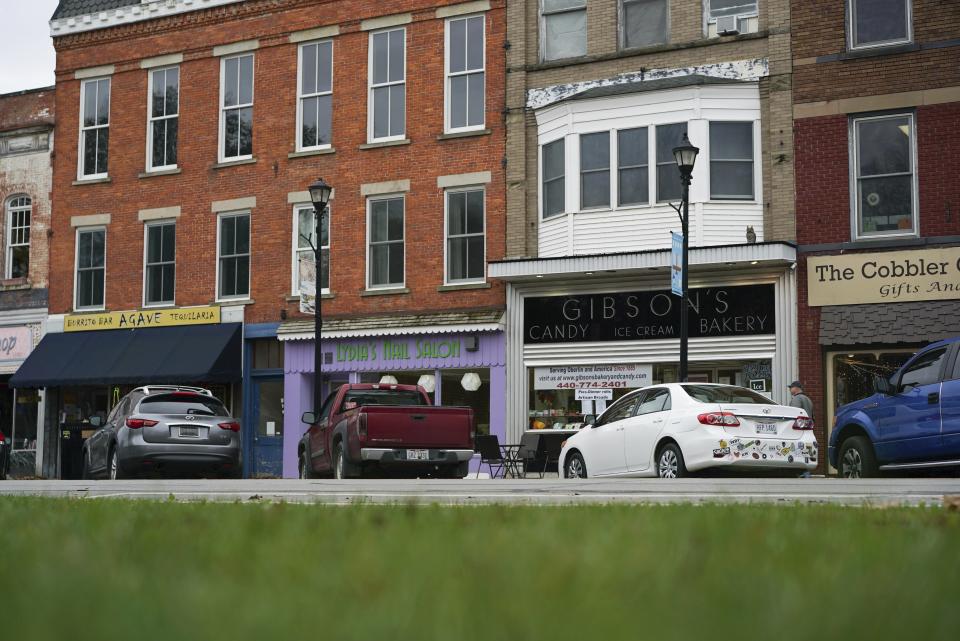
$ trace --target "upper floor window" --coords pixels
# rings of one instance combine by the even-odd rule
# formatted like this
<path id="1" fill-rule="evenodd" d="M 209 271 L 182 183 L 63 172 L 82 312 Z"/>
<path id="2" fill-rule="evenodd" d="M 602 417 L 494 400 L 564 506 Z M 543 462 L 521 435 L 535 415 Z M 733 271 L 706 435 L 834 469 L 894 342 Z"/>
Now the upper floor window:
<path id="1" fill-rule="evenodd" d="M 581 209 L 604 207 L 610 207 L 610 141 L 609 132 L 599 132 L 596 133 L 580 135 Z"/>
<path id="2" fill-rule="evenodd" d="M 238 160 L 252 157 L 254 83 L 253 66 L 254 54 L 239 55 L 221 59 L 221 161 Z"/>
<path id="3" fill-rule="evenodd" d="M 6 255 L 5 278 L 26 278 L 29 274 L 30 233 L 32 202 L 29 196 L 18 196 L 8 199 L 6 217 Z"/>
<path id="4" fill-rule="evenodd" d="M 917 231 L 916 210 L 915 136 L 912 113 L 882 116 L 855 118 L 852 123 L 853 149 L 853 170 L 856 218 L 855 227 L 857 236 L 913 234 Z"/>
<path id="5" fill-rule="evenodd" d="M 473 281 L 483 281 L 485 277 L 485 242 L 484 189 L 472 188 L 465 190 L 450 191 L 446 193 L 447 205 L 447 242 L 446 255 L 447 259 L 446 282 L 451 283 Z"/>
<path id="6" fill-rule="evenodd" d="M 709 122 L 710 156 L 710 199 L 731 199 L 754 200 L 754 159 L 753 122 Z"/>
<path id="7" fill-rule="evenodd" d="M 298 150 L 305 150 L 330 147 L 332 137 L 332 89 L 333 67 L 333 43 L 329 41 L 302 44 L 299 49 L 299 58 L 300 76 L 298 88 L 298 135 L 297 146 Z"/>
<path id="8" fill-rule="evenodd" d="M 647 127 L 637 128 L 617 131 L 618 189 L 618 202 L 619 206 L 636 205 L 645 205 L 649 203 L 649 162 L 648 131 Z"/>
<path id="9" fill-rule="evenodd" d="M 587 54 L 587 23 L 586 0 L 541 0 L 541 50 L 544 61 L 583 56 Z"/>
<path id="10" fill-rule="evenodd" d="M 848 31 L 851 49 L 905 43 L 910 42 L 912 29 L 911 0 L 848 0 L 849 13 L 848 20 Z"/>
<path id="11" fill-rule="evenodd" d="M 108 172 L 108 151 L 111 78 L 85 80 L 81 85 L 81 98 L 80 165 L 79 178 L 97 178 L 106 177 Z"/>
<path id="12" fill-rule="evenodd" d="M 173 220 L 146 224 L 145 233 L 144 298 L 144 305 L 162 305 L 174 303 L 175 285 L 175 266 L 176 226 Z"/>
<path id="13" fill-rule="evenodd" d="M 314 207 L 310 205 L 299 205 L 294 208 L 294 235 L 293 294 L 300 294 L 300 264 L 303 259 L 314 263 L 315 259 L 311 243 L 316 247 L 316 215 Z M 329 205 L 322 220 L 322 227 L 320 231 L 320 246 L 321 272 L 319 277 L 321 293 L 329 293 L 330 245 L 329 229 L 330 225 L 330 210 Z"/>
<path id="14" fill-rule="evenodd" d="M 241 298 L 248 298 L 250 291 L 250 214 L 245 212 L 221 215 L 219 219 L 218 238 L 218 299 Z"/>
<path id="15" fill-rule="evenodd" d="M 709 19 L 714 20 L 720 17 L 729 16 L 757 15 L 757 0 L 708 0 L 709 4 Z"/>
<path id="16" fill-rule="evenodd" d="M 542 180 L 542 205 L 543 219 L 565 212 L 565 140 L 561 138 L 542 147 L 542 162 L 541 166 Z"/>
<path id="17" fill-rule="evenodd" d="M 179 67 L 153 70 L 149 75 L 149 87 L 150 103 L 148 121 L 148 170 L 172 168 L 177 166 L 177 150 L 179 111 Z"/>
<path id="18" fill-rule="evenodd" d="M 621 32 L 621 46 L 625 48 L 632 48 L 666 43 L 668 39 L 667 29 L 669 8 L 667 0 L 621 0 L 620 16 Z"/>
<path id="19" fill-rule="evenodd" d="M 404 197 L 399 197 L 368 200 L 369 214 L 368 236 L 369 240 L 368 255 L 368 288 L 404 287 L 405 278 L 404 237 Z"/>
<path id="20" fill-rule="evenodd" d="M 659 125 L 655 127 L 656 143 L 656 177 L 657 201 L 661 202 L 680 199 L 682 195 L 682 188 L 680 176 L 673 153 L 674 148 L 683 144 L 683 137 L 687 132 L 687 123 L 677 123 L 679 124 Z"/>
<path id="21" fill-rule="evenodd" d="M 406 99 L 405 72 L 405 29 L 401 28 L 388 31 L 372 33 L 370 37 L 370 54 L 369 71 L 370 93 L 370 110 L 369 139 L 373 141 L 397 139 L 402 139 L 405 135 L 405 103 Z"/>
<path id="22" fill-rule="evenodd" d="M 106 229 L 102 227 L 78 229 L 77 235 L 75 289 L 75 308 L 79 310 L 84 309 L 99 309 L 104 307 L 105 273 L 105 241 Z"/>
<path id="23" fill-rule="evenodd" d="M 482 128 L 485 123 L 485 17 L 481 15 L 462 18 L 449 19 L 447 23 L 447 131 L 453 131 Z"/>

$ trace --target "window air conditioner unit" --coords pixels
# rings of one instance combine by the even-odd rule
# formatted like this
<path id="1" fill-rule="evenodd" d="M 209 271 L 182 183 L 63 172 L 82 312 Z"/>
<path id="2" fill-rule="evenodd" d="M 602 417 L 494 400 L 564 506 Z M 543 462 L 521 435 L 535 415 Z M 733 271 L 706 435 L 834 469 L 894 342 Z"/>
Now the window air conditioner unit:
<path id="1" fill-rule="evenodd" d="M 718 35 L 735 35 L 739 34 L 738 21 L 738 16 L 732 15 L 730 16 L 723 16 L 717 18 L 716 26 Z"/>

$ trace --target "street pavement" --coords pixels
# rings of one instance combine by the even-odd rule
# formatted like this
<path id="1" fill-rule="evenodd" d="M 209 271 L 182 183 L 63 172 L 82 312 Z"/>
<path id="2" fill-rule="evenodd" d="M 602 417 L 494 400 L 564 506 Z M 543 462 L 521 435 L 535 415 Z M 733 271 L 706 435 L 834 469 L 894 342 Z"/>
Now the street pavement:
<path id="1" fill-rule="evenodd" d="M 386 504 L 407 503 L 455 505 L 509 504 L 529 505 L 713 503 L 717 502 L 797 504 L 828 503 L 856 506 L 933 505 L 949 504 L 960 507 L 960 479 L 873 479 L 856 481 L 831 478 L 783 479 L 759 478 L 684 479 L 674 480 L 646 479 L 601 479 L 571 480 L 552 479 L 376 480 L 286 480 L 274 479 L 222 480 L 12 481 L 0 481 L 0 495 L 67 497 L 79 499 L 106 499 L 115 498 L 192 501 L 278 501 L 341 505 L 360 503 Z"/>

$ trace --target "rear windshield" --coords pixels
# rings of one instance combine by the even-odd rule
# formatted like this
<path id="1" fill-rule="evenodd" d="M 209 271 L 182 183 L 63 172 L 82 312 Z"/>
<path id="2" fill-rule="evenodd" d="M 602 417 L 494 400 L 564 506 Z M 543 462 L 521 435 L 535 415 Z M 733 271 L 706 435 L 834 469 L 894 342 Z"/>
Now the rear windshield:
<path id="1" fill-rule="evenodd" d="M 772 400 L 754 391 L 737 386 L 713 386 L 684 384 L 680 385 L 688 395 L 695 400 L 705 403 L 751 404 L 776 405 Z"/>
<path id="2" fill-rule="evenodd" d="M 344 402 L 354 402 L 361 406 L 380 405 L 403 406 L 421 406 L 427 404 L 422 395 L 415 391 L 389 390 L 381 390 L 372 389 L 368 390 L 352 390 L 345 393 Z"/>
<path id="3" fill-rule="evenodd" d="M 214 398 L 190 393 L 172 393 L 147 397 L 141 402 L 138 412 L 144 414 L 171 414 L 217 416 L 229 416 L 228 412 L 220 401 Z"/>

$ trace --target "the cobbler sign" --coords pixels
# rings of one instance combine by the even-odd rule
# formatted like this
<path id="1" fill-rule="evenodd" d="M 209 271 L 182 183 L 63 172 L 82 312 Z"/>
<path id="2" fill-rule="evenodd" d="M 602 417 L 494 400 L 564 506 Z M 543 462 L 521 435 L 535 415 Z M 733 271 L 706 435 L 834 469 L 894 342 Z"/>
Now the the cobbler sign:
<path id="1" fill-rule="evenodd" d="M 960 299 L 960 247 L 898 252 L 868 253 L 809 257 L 807 266 L 809 301 L 810 306 L 844 305 L 870 303 Z"/>

